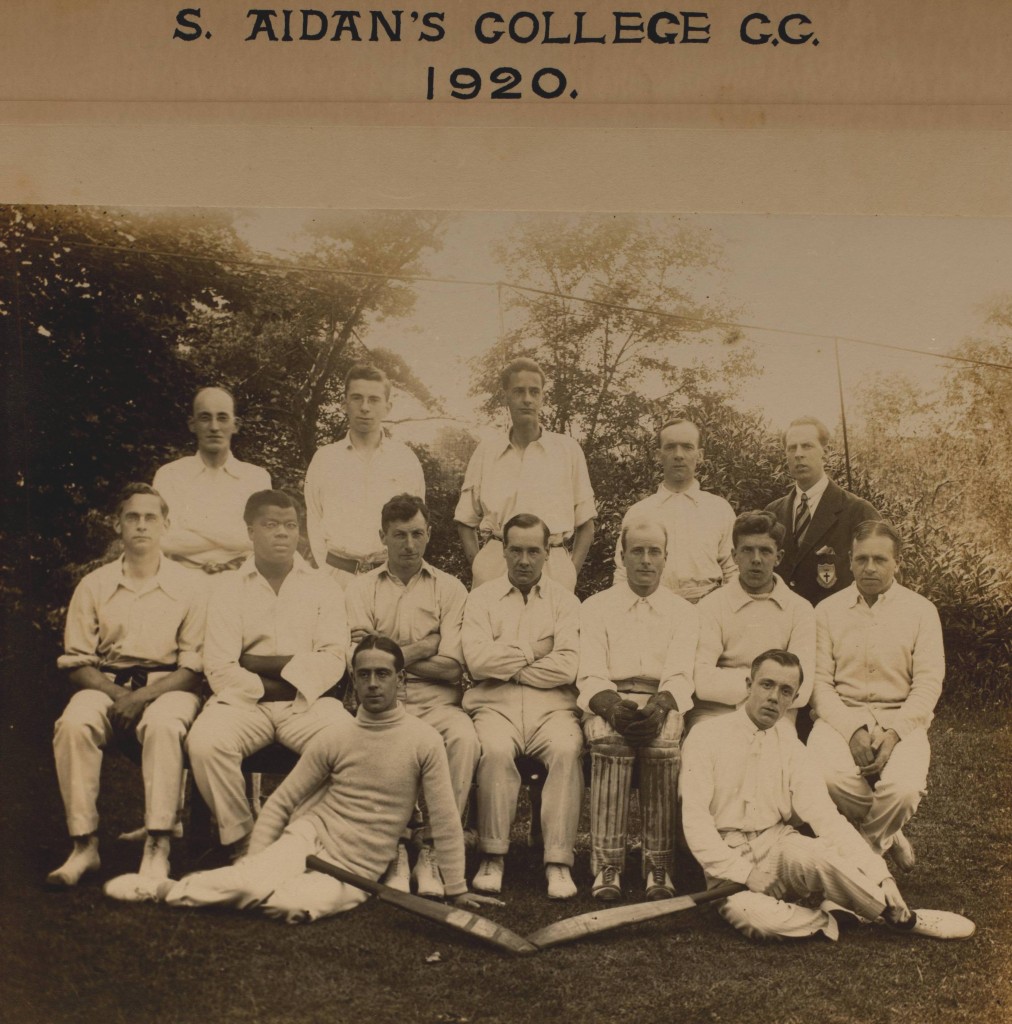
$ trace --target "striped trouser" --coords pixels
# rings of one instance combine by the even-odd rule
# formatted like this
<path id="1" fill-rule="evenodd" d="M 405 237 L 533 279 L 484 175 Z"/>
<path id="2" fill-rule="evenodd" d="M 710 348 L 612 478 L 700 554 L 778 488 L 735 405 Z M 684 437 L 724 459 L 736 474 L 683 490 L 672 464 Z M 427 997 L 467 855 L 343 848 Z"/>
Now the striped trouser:
<path id="1" fill-rule="evenodd" d="M 876 919 L 885 909 L 885 902 L 879 886 L 845 860 L 832 844 L 825 839 L 805 837 L 788 825 L 782 823 L 758 833 L 731 832 L 722 836 L 730 847 L 743 850 L 754 864 L 772 871 L 798 898 L 819 894 L 868 920 Z M 733 925 L 751 938 L 804 938 L 820 932 L 835 940 L 838 936 L 837 921 L 827 912 L 780 900 L 766 894 L 748 891 L 739 893 L 725 900 L 720 908 L 721 915 Z M 713 886 L 718 880 L 708 880 Z"/>

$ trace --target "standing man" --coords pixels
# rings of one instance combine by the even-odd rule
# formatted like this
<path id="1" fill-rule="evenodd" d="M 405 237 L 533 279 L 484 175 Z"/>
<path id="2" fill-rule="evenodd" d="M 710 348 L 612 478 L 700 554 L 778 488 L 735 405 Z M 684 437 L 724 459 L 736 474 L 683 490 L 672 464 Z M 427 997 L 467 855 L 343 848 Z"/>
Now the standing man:
<path id="1" fill-rule="evenodd" d="M 545 430 L 540 423 L 545 377 L 539 365 L 529 358 L 516 359 L 503 370 L 500 381 L 511 422 L 507 438 L 481 441 L 469 461 L 455 513 L 458 533 L 472 572 L 472 589 L 507 572 L 503 549 L 505 523 L 518 513 L 534 514 L 549 526 L 549 555 L 545 570 L 549 577 L 572 591 L 593 539 L 596 509 L 585 458 L 579 444 L 569 436 Z"/>
<path id="2" fill-rule="evenodd" d="M 581 651 L 578 683 L 580 707 L 587 713 L 583 723 L 592 758 L 591 803 L 591 867 L 595 877 L 591 895 L 601 900 L 617 900 L 622 896 L 621 875 L 625 862 L 627 822 L 634 762 L 640 761 L 640 805 L 643 822 L 643 875 L 649 900 L 673 896 L 677 790 L 683 717 L 692 705 L 692 667 L 698 632 L 697 615 L 691 604 L 660 584 L 667 556 L 667 536 L 663 524 L 648 520 L 630 520 L 622 529 L 620 541 L 625 580 L 587 599 L 581 607 Z"/>
<path id="3" fill-rule="evenodd" d="M 851 535 L 859 523 L 880 518 L 878 511 L 868 502 L 840 487 L 825 475 L 825 451 L 829 441 L 829 431 L 821 421 L 806 415 L 791 422 L 785 434 L 785 447 L 788 470 L 795 483 L 790 492 L 766 506 L 785 527 L 784 557 L 781 566 L 781 574 L 791 589 L 815 606 L 824 598 L 849 586 L 853 579 L 848 563 Z"/>
<path id="4" fill-rule="evenodd" d="M 693 603 L 714 589 L 730 582 L 737 576 L 738 569 L 732 556 L 731 532 L 735 517 L 733 509 L 723 497 L 702 490 L 696 477 L 697 468 L 703 458 L 700 427 L 688 420 L 672 419 L 663 424 L 658 432 L 657 460 L 662 471 L 662 482 L 657 492 L 635 504 L 627 511 L 622 523 L 651 519 L 662 522 L 668 534 L 668 558 L 662 581 L 663 585 Z M 616 546 L 615 584 L 625 581 L 626 570 L 619 540 Z"/>
<path id="5" fill-rule="evenodd" d="M 583 738 L 577 718 L 575 682 L 579 657 L 579 603 L 572 592 L 545 574 L 550 528 L 534 515 L 520 514 L 507 521 L 503 529 L 507 573 L 471 590 L 466 603 L 462 636 L 465 661 L 475 684 L 464 696 L 463 706 L 472 716 L 482 751 L 477 771 L 480 845 L 483 857 L 472 886 L 483 892 L 499 893 L 521 779 L 513 760 L 525 752 L 544 762 L 549 772 L 544 786 L 541 818 L 548 894 L 553 899 L 568 899 L 577 893 L 571 877 L 575 841 L 583 793 L 582 756 Z"/>
<path id="6" fill-rule="evenodd" d="M 407 445 L 385 436 L 383 424 L 391 409 L 391 384 L 385 373 L 372 365 L 355 365 L 346 374 L 344 409 L 349 424 L 346 436 L 317 450 L 307 469 L 304 490 L 307 509 L 307 531 L 313 556 L 320 569 L 328 568 L 344 588 L 357 573 L 369 571 L 382 563 L 387 555 L 377 540 L 376 527 L 383 505 L 396 494 L 407 493 L 425 497 L 425 482 L 420 462 Z"/>
<path id="7" fill-rule="evenodd" d="M 117 506 L 115 528 L 123 543 L 122 557 L 89 573 L 76 587 L 67 612 L 64 652 L 57 661 L 77 689 L 56 725 L 53 742 L 57 773 L 73 850 L 65 863 L 47 876 L 47 885 L 58 888 L 75 886 L 85 872 L 99 869 L 97 802 L 104 746 L 116 739 L 140 744 L 145 794 L 145 842 L 140 874 L 163 879 L 169 874 L 170 835 L 176 822 L 183 767 L 183 740 L 198 711 L 205 601 L 203 579 L 162 556 L 158 545 L 168 528 L 167 506 L 161 496 L 146 483 L 127 485 Z"/>
<path id="8" fill-rule="evenodd" d="M 435 728 L 445 743 L 454 796 L 459 814 L 464 814 L 481 749 L 470 717 L 461 709 L 463 654 L 460 635 L 467 592 L 458 580 L 425 562 L 424 555 L 431 535 L 428 508 L 419 497 L 401 493 L 387 502 L 382 508 L 380 538 L 387 555 L 386 564 L 352 580 L 345 595 L 352 645 L 357 645 L 371 635 L 385 635 L 400 645 L 405 661 L 402 690 L 397 695 L 407 711 Z M 443 896 L 443 886 L 431 841 L 431 829 L 426 822 L 414 875 L 418 893 L 427 896 Z"/>
<path id="9" fill-rule="evenodd" d="M 162 551 L 180 564 L 212 574 L 239 567 L 250 553 L 250 540 L 242 520 L 245 504 L 251 493 L 271 487 L 271 478 L 265 469 L 239 460 L 231 453 L 231 439 L 240 429 L 232 395 L 222 387 L 206 387 L 196 393 L 188 426 L 197 439 L 197 452 L 159 467 L 152 485 L 165 500 L 170 511 L 171 525 L 162 538 Z"/>
<path id="10" fill-rule="evenodd" d="M 301 527 L 296 502 L 282 491 L 255 492 L 248 500 L 244 514 L 254 553 L 238 571 L 221 576 L 210 594 L 205 642 L 205 668 L 212 695 L 192 728 L 187 745 L 195 781 L 218 823 L 221 842 L 229 847 L 233 860 L 244 856 L 253 822 L 241 771 L 242 760 L 276 740 L 299 754 L 317 733 L 349 717 L 339 701 L 324 695 L 343 677 L 349 640 L 343 591 L 327 574 L 312 569 L 296 552 Z"/>
<path id="11" fill-rule="evenodd" d="M 861 524 L 854 533 L 850 562 L 855 582 L 817 607 L 817 658 L 813 704 L 818 717 L 808 743 L 838 807 L 851 820 L 877 854 L 892 850 L 897 865 L 906 870 L 914 865 L 914 850 L 901 830 L 915 812 L 925 789 L 931 753 L 927 733 L 942 686 L 945 668 L 942 631 L 938 613 L 931 602 L 895 581 L 901 550 L 901 536 L 888 522 L 872 521 Z"/>
<path id="12" fill-rule="evenodd" d="M 434 839 L 447 874 L 446 890 L 457 906 L 503 905 L 499 900 L 468 893 L 464 876 L 464 844 L 449 778 L 443 744 L 433 729 L 403 711 L 396 698 L 404 683 L 402 651 L 387 637 L 370 636 L 361 643 L 352 658 L 352 681 L 360 703 L 355 719 L 346 716 L 336 727 L 321 733 L 310 745 L 297 765 L 267 802 L 253 832 L 249 855 L 238 864 L 154 884 L 133 874 L 111 879 L 104 891 L 113 898 L 134 901 L 163 901 L 174 907 L 223 906 L 252 910 L 292 923 L 308 922 L 354 908 L 368 897 L 365 891 L 306 867 L 307 856 L 313 854 L 353 873 L 376 880 L 393 853 L 399 834 L 409 820 L 420 788 L 432 813 Z"/>
<path id="13" fill-rule="evenodd" d="M 748 888 L 721 902 L 720 915 L 752 939 L 804 938 L 820 933 L 836 941 L 841 925 L 882 920 L 892 930 L 943 939 L 970 938 L 976 927 L 966 918 L 945 911 L 909 910 L 882 857 L 871 851 L 831 802 L 807 751 L 784 716 L 794 702 L 803 677 L 799 660 L 788 651 L 770 650 L 759 654 L 752 666 L 746 702 L 732 714 L 709 719 L 692 730 L 686 739 L 681 786 L 684 831 L 690 848 L 703 868 L 710 887 L 727 880 Z M 785 901 L 791 897 L 807 897 L 815 893 L 825 897 L 817 909 Z M 795 831 L 791 821 L 807 822 L 817 838 L 809 838 Z"/>
<path id="14" fill-rule="evenodd" d="M 751 663 L 763 650 L 780 649 L 794 653 L 801 663 L 803 682 L 787 715 L 794 722 L 798 708 L 808 704 L 815 672 L 815 613 L 808 601 L 794 593 L 774 571 L 783 556 L 784 527 L 770 511 L 752 511 L 737 517 L 732 530 L 733 556 L 740 572 L 736 580 L 704 597 L 698 604 L 700 630 L 694 669 L 695 698 L 688 724 L 690 728 L 700 719 L 732 711 L 746 699 Z"/>

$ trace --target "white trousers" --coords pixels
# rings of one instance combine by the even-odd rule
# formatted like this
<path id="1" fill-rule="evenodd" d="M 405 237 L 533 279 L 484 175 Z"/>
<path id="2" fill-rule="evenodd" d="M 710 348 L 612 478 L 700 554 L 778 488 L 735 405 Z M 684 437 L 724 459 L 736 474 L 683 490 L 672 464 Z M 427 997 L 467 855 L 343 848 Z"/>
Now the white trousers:
<path id="1" fill-rule="evenodd" d="M 430 702 L 425 699 L 426 691 L 447 692 L 448 686 L 411 679 L 407 684 L 409 697 L 405 704 L 406 711 L 436 729 L 443 739 L 449 764 L 452 788 L 458 811 L 462 817 L 465 813 L 476 768 L 478 764 L 481 750 L 480 743 L 470 716 L 455 704 Z M 432 835 L 427 819 L 420 838 L 427 839 Z"/>
<path id="2" fill-rule="evenodd" d="M 511 826 L 515 817 L 521 779 L 513 760 L 522 753 L 540 759 L 547 767 L 547 776 L 543 790 L 541 821 L 544 840 L 544 862 L 573 866 L 574 848 L 583 795 L 582 751 L 583 736 L 574 711 L 561 709 L 548 712 L 531 722 L 523 732 L 509 719 L 492 708 L 480 707 L 473 712 L 473 722 L 481 747 L 481 756 L 477 770 L 478 824 L 481 850 L 486 854 L 501 855 L 508 853 Z"/>
<path id="3" fill-rule="evenodd" d="M 491 538 L 481 547 L 472 564 L 472 589 L 490 580 L 506 574 L 507 569 L 501 541 Z M 576 590 L 577 575 L 570 553 L 563 546 L 550 547 L 544 570 L 546 575 L 572 592 Z"/>
<path id="4" fill-rule="evenodd" d="M 348 713 L 337 699 L 325 697 L 317 700 L 304 711 L 296 712 L 289 701 L 265 702 L 247 706 L 228 705 L 211 699 L 194 723 L 187 741 L 187 749 L 195 781 L 205 801 L 212 810 L 218 823 L 221 844 L 232 844 L 251 832 L 254 824 L 240 765 L 244 758 L 276 741 L 300 754 L 312 738 L 324 729 L 345 719 Z"/>
<path id="5" fill-rule="evenodd" d="M 367 900 L 366 892 L 323 873 L 305 869 L 306 855 L 313 854 L 331 862 L 313 824 L 303 820 L 291 824 L 272 845 L 232 866 L 188 875 L 174 885 L 166 896 L 165 902 L 174 906 L 230 906 L 241 910 L 256 909 L 268 916 L 292 923 L 308 922 L 348 910 Z"/>
<path id="6" fill-rule="evenodd" d="M 848 743 L 841 734 L 823 720 L 817 719 L 808 740 L 808 749 L 822 770 L 829 792 L 839 809 L 858 829 L 876 853 L 883 854 L 892 846 L 894 836 L 915 813 L 925 792 L 930 761 L 930 747 L 925 728 L 916 729 L 896 745 L 874 789 L 860 774 L 854 761 Z"/>
<path id="7" fill-rule="evenodd" d="M 56 769 L 70 836 L 84 836 L 96 832 L 99 822 L 97 807 L 104 747 L 114 738 L 109 715 L 113 700 L 99 690 L 82 689 L 75 693 L 55 725 L 53 744 Z M 136 736 L 142 747 L 142 771 L 145 793 L 145 826 L 148 830 L 169 831 L 176 824 L 183 767 L 183 743 L 188 729 L 198 714 L 200 702 L 196 693 L 170 690 L 147 705 L 136 727 Z"/>
<path id="8" fill-rule="evenodd" d="M 827 839 L 803 837 L 787 824 L 778 824 L 760 833 L 736 832 L 724 836 L 726 842 L 743 851 L 753 864 L 767 868 L 788 886 L 790 894 L 800 898 L 816 895 L 823 895 L 863 918 L 873 920 L 883 913 L 886 904 L 881 888 L 849 863 Z M 760 939 L 804 938 L 821 932 L 834 941 L 838 936 L 838 924 L 833 916 L 822 910 L 808 908 L 761 893 L 746 891 L 730 897 L 720 905 L 720 914 L 735 927 L 751 938 Z M 708 879 L 710 886 L 717 884 L 716 880 Z"/>

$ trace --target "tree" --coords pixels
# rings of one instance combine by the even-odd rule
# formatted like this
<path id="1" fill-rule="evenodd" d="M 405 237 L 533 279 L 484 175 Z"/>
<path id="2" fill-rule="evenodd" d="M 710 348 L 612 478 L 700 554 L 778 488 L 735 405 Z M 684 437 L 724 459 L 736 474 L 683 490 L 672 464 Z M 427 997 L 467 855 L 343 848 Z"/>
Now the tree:
<path id="1" fill-rule="evenodd" d="M 373 322 L 410 314 L 416 297 L 408 277 L 420 273 L 423 254 L 440 248 L 445 220 L 444 214 L 391 213 L 319 214 L 307 229 L 313 242 L 307 252 L 285 259 L 291 269 L 258 269 L 244 308 L 237 310 L 207 309 L 192 319 L 182 340 L 188 362 L 233 388 L 245 411 L 246 429 L 273 476 L 295 487 L 321 440 L 332 440 L 344 426 L 340 405 L 345 371 L 356 361 L 378 363 L 399 387 L 433 409 L 439 405 L 399 355 L 381 350 L 369 351 L 364 341 Z"/>
<path id="2" fill-rule="evenodd" d="M 739 345 L 739 334 L 725 324 L 732 311 L 697 295 L 720 266 L 718 248 L 707 233 L 678 222 L 661 229 L 635 217 L 557 217 L 528 221 L 495 249 L 509 280 L 541 291 L 513 291 L 509 300 L 512 325 L 493 347 L 474 362 L 473 393 L 486 396 L 484 410 L 490 414 L 501 405 L 499 372 L 513 357 L 534 357 L 546 372 L 545 418 L 549 429 L 574 434 L 582 441 L 598 502 L 598 532 L 580 588 L 598 590 L 611 573 L 611 554 L 621 517 L 630 504 L 656 487 L 655 430 L 673 411 L 698 420 L 709 437 L 703 485 L 756 505 L 756 488 L 740 463 L 781 462 L 775 441 L 760 417 L 738 412 L 727 399 L 754 370 L 750 351 Z M 690 344 L 709 342 L 707 357 L 691 354 Z M 750 442 L 747 449 L 734 449 L 742 441 Z"/>
<path id="3" fill-rule="evenodd" d="M 6 357 L 7 464 L 4 476 L 2 529 L 8 550 L 24 560 L 16 577 L 27 587 L 32 570 L 49 586 L 56 568 L 94 556 L 95 529 L 116 491 L 130 479 L 150 479 L 165 433 L 165 423 L 176 418 L 181 397 L 191 391 L 194 377 L 177 352 L 177 335 L 197 305 L 213 308 L 236 299 L 243 289 L 243 270 L 231 261 L 248 255 L 232 229 L 231 217 L 203 211 L 200 215 L 86 208 L 4 207 L 0 214 L 0 321 Z"/>

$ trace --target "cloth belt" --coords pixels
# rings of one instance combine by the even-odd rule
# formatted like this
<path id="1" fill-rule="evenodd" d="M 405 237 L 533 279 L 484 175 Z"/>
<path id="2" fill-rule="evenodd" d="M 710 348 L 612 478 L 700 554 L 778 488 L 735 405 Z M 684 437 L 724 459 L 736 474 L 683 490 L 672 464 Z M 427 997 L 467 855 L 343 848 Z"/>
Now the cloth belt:
<path id="1" fill-rule="evenodd" d="M 215 574 L 236 569 L 242 566 L 247 559 L 248 555 L 240 555 L 226 562 L 201 562 L 182 555 L 174 554 L 167 557 L 179 563 L 200 569 L 209 574 Z"/>
<path id="2" fill-rule="evenodd" d="M 656 694 L 659 688 L 659 680 L 642 677 L 632 677 L 625 679 L 615 680 L 614 682 L 616 689 L 619 693 L 625 693 Z"/>
<path id="3" fill-rule="evenodd" d="M 356 559 L 340 555 L 329 551 L 325 560 L 327 565 L 352 574 L 358 574 L 365 573 L 383 564 L 385 560 Z"/>
<path id="4" fill-rule="evenodd" d="M 563 535 L 555 534 L 549 537 L 548 548 L 555 548 L 561 547 L 571 551 L 572 545 L 572 537 L 567 538 Z M 482 546 L 492 540 L 504 543 L 501 534 L 491 533 L 486 534 L 479 532 Z"/>
<path id="5" fill-rule="evenodd" d="M 149 674 L 159 672 L 171 672 L 176 670 L 178 666 L 173 664 L 151 666 L 135 666 L 119 669 L 106 666 L 101 666 L 99 670 L 113 675 L 115 684 L 121 686 L 127 686 L 134 691 L 147 685 Z"/>

